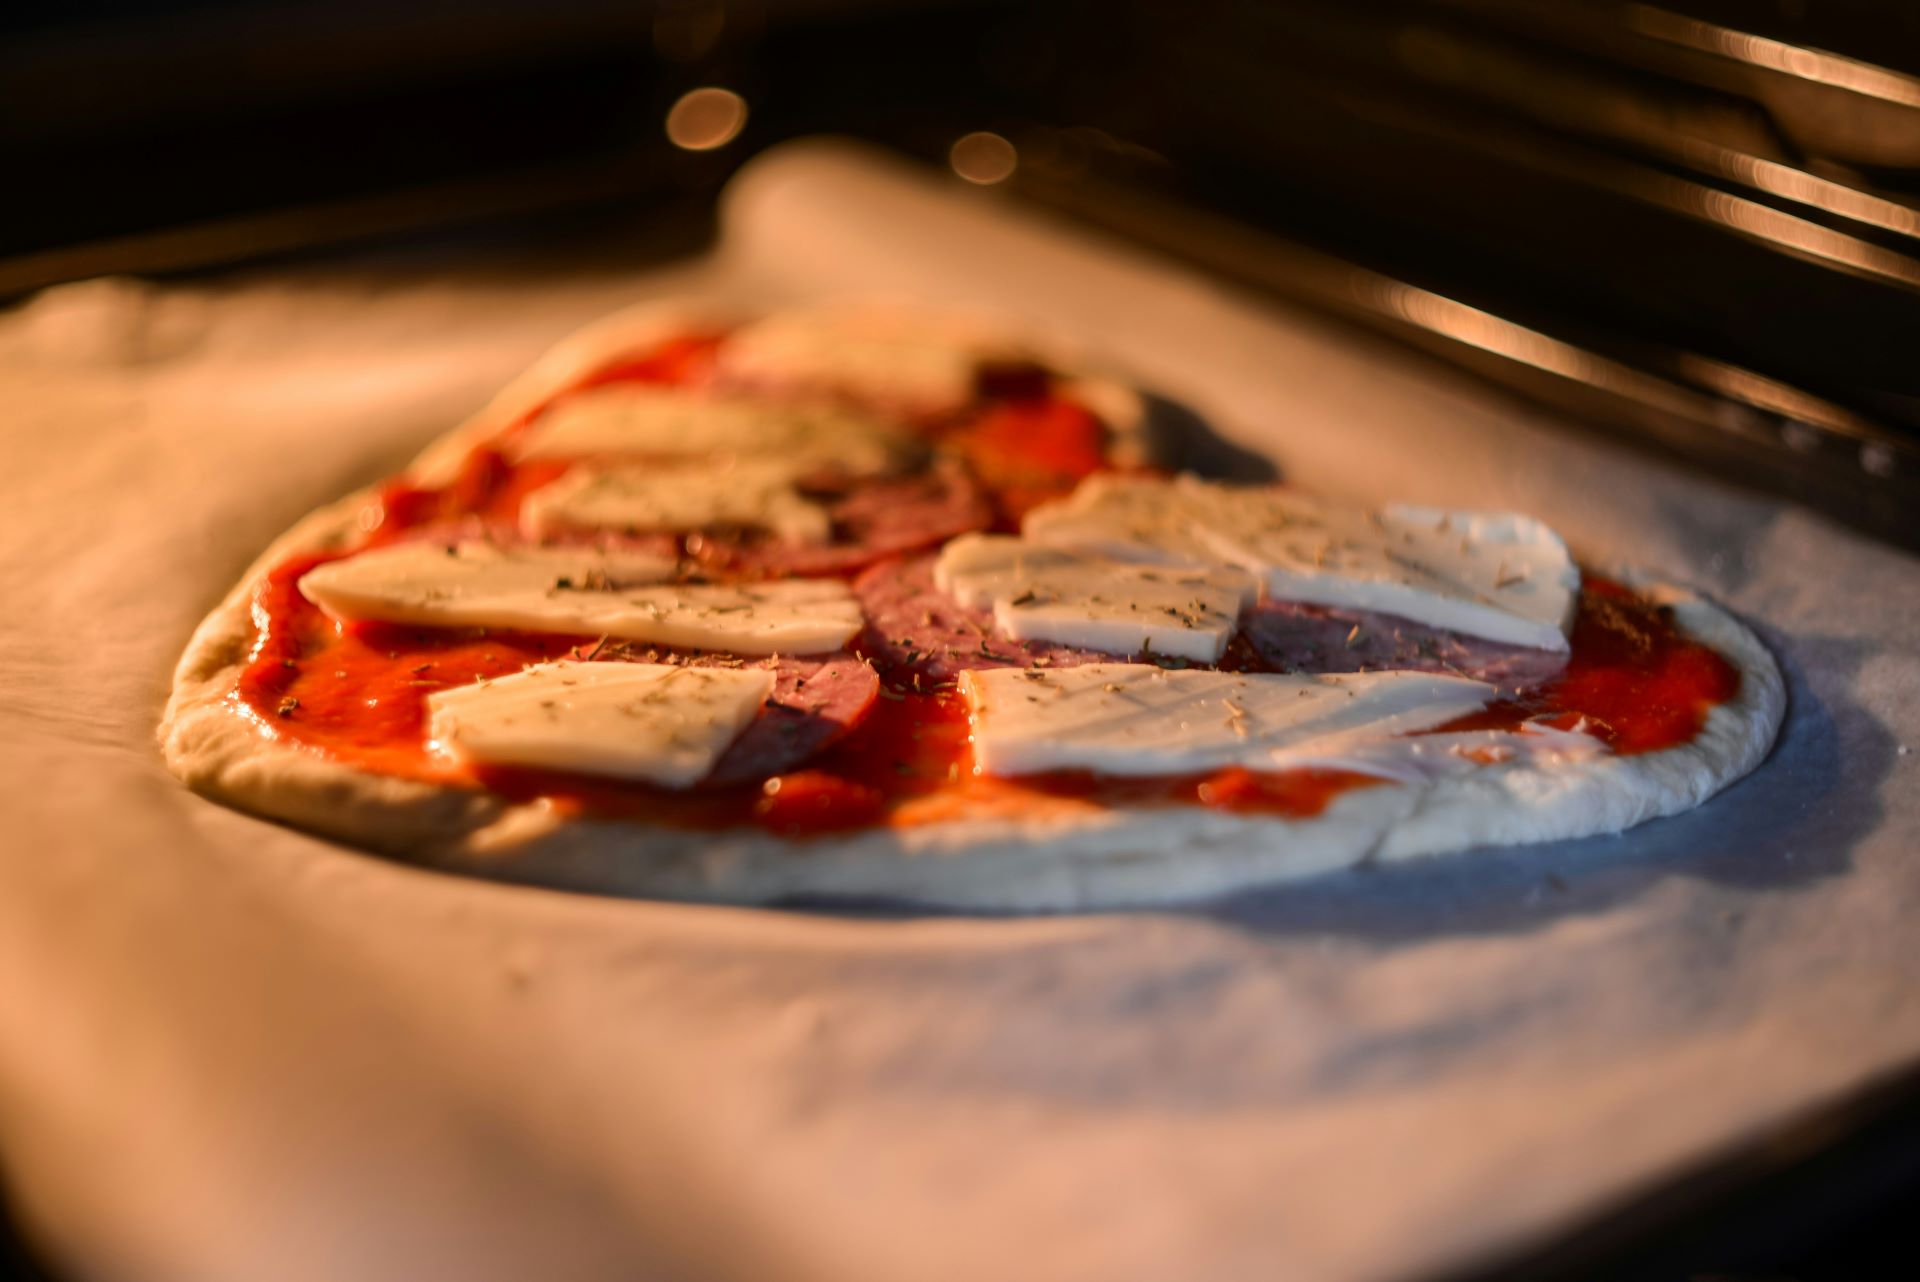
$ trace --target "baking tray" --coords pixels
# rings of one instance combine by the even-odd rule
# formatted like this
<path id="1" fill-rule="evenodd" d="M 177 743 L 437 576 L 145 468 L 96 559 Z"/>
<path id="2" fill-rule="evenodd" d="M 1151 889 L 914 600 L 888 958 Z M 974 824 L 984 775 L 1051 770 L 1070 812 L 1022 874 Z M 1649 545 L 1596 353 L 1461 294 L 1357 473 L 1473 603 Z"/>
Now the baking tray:
<path id="1" fill-rule="evenodd" d="M 671 269 L 320 264 L 162 288 L 106 280 L 53 290 L 0 319 L 0 581 L 6 838 L 0 853 L 0 1148 L 23 1222 L 61 1265 L 81 1277 L 886 1279 L 1433 1278 L 1493 1268 L 1551 1247 L 1920 1064 L 1920 995 L 1910 943 L 1920 912 L 1912 742 L 1920 736 L 1917 562 L 1794 507 L 1607 445 L 1399 353 L 854 148 L 809 142 L 764 155 L 734 182 L 713 254 Z M 1069 333 L 1303 485 L 1345 496 L 1523 508 L 1550 518 L 1590 561 L 1632 563 L 1700 587 L 1745 615 L 1777 650 L 1791 683 L 1790 717 L 1771 761 L 1704 809 L 1627 834 L 1359 872 L 1178 911 L 1038 918 L 742 910 L 592 899 L 462 880 L 402 867 L 226 811 L 178 789 L 154 756 L 151 730 L 184 637 L 256 550 L 303 511 L 395 466 L 569 328 L 626 302 L 688 293 L 770 303 L 852 291 L 999 308 Z"/>

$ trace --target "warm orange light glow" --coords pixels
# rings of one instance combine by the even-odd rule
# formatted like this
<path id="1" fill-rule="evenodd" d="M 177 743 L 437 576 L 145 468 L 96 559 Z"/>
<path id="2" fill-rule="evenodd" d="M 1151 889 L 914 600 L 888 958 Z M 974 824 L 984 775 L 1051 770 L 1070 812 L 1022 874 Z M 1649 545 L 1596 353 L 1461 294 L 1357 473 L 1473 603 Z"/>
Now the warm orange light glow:
<path id="1" fill-rule="evenodd" d="M 1682 389 L 1634 369 L 1443 296 L 1364 273 L 1353 281 L 1354 296 L 1368 308 L 1393 313 L 1422 329 L 1531 367 L 1623 396 L 1665 411 L 1690 415 L 1700 401 Z"/>
<path id="2" fill-rule="evenodd" d="M 1720 26 L 1645 4 L 1630 4 L 1624 11 L 1628 25 L 1656 39 L 1731 58 L 1743 63 L 1890 102 L 1920 106 L 1920 79 L 1818 49 L 1797 46 Z"/>
<path id="3" fill-rule="evenodd" d="M 741 96 L 724 88 L 704 87 L 690 91 L 673 104 L 666 119 L 666 133 L 676 146 L 693 151 L 707 151 L 723 147 L 739 135 L 747 120 L 747 105 Z"/>
<path id="4" fill-rule="evenodd" d="M 1018 164 L 1018 152 L 1007 139 L 995 133 L 980 131 L 967 134 L 955 142 L 950 151 L 950 164 L 956 174 L 967 181 L 982 185 L 992 185 L 1004 181 L 1013 174 Z"/>

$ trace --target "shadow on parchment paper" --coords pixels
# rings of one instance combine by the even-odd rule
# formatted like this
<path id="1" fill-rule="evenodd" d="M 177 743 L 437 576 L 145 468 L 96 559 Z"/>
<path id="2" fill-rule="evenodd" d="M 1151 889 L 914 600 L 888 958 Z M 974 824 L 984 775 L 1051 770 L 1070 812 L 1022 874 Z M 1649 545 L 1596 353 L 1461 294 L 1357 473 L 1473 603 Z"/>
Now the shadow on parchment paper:
<path id="1" fill-rule="evenodd" d="M 1203 476 L 1249 483 L 1275 483 L 1281 479 L 1280 469 L 1271 457 L 1226 440 L 1204 419 L 1184 405 L 1146 390 L 1141 393 L 1146 407 L 1146 431 L 1149 455 L 1156 465 L 1175 471 L 1188 471 Z"/>
<path id="2" fill-rule="evenodd" d="M 1779 511 L 1766 505 L 1729 505 L 1699 502 L 1696 495 L 1686 494 L 1657 500 L 1655 524 L 1675 537 L 1677 547 L 1699 550 L 1705 562 L 1680 578 L 1684 585 L 1699 586 L 1695 581 L 1710 574 L 1719 592 L 1733 594 L 1748 588 L 1761 564 L 1760 559 L 1735 550 L 1760 548 L 1780 516 Z"/>
<path id="3" fill-rule="evenodd" d="M 1788 639 L 1755 625 L 1781 665 L 1788 684 L 1788 710 L 1776 747 L 1759 768 L 1700 808 L 1615 835 L 1441 856 L 1246 893 L 1197 910 L 1219 922 L 1262 934 L 1336 934 L 1389 942 L 1464 934 L 1493 934 L 1531 930 L 1557 918 L 1605 910 L 1675 876 L 1746 889 L 1784 891 L 1839 875 L 1851 868 L 1853 845 L 1878 827 L 1882 813 L 1877 790 L 1890 770 L 1898 748 L 1889 730 L 1843 694 L 1869 650 L 1858 642 L 1816 637 Z M 1816 692 L 1808 671 L 1822 673 Z"/>

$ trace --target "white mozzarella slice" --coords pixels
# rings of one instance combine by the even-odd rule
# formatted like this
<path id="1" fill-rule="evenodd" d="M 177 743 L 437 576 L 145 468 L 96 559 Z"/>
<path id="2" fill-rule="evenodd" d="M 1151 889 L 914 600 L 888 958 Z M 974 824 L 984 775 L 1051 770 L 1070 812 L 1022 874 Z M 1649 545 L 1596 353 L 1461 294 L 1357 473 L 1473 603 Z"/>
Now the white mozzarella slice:
<path id="1" fill-rule="evenodd" d="M 1448 630 L 1518 645 L 1564 652 L 1577 603 L 1580 575 L 1564 542 L 1546 525 L 1527 516 L 1396 506 L 1377 513 L 1270 487 L 1234 487 L 1183 476 L 1170 482 L 1135 478 L 1084 486 L 1068 500 L 1034 510 L 1022 528 L 1032 540 L 1140 560 L 1237 565 L 1258 576 L 1266 596 L 1280 600 L 1387 613 Z"/>
<path id="2" fill-rule="evenodd" d="M 897 469 L 916 452 L 913 443 L 864 415 L 833 407 L 785 404 L 656 385 L 616 383 L 568 395 L 543 414 L 514 442 L 520 458 L 595 458 L 627 455 L 661 459 L 721 455 L 778 458 L 798 471 L 830 471 L 859 476 L 883 474 Z"/>
<path id="3" fill-rule="evenodd" d="M 561 661 L 533 666 L 513 675 L 438 692 L 427 697 L 432 748 L 471 763 L 564 770 L 641 781 L 678 789 L 700 782 L 757 713 L 775 686 L 774 672 L 760 667 L 715 668 L 652 664 Z"/>
<path id="4" fill-rule="evenodd" d="M 790 543 L 821 543 L 831 538 L 831 521 L 826 509 L 802 496 L 796 488 L 794 467 L 784 460 L 712 459 L 697 462 L 578 468 L 530 494 L 522 505 L 521 527 L 531 537 L 540 538 L 563 530 L 591 530 L 691 532 L 723 527 L 746 527 L 765 530 Z"/>
<path id="5" fill-rule="evenodd" d="M 1257 596 L 1257 585 L 1246 573 L 1226 567 L 1162 567 L 1131 564 L 1069 550 L 1047 547 L 1009 536 L 968 534 L 946 544 L 935 564 L 935 585 L 968 607 L 992 609 L 997 629 L 1013 640 L 1050 642 L 1119 654 L 1152 653 L 1210 663 L 1220 659 L 1235 628 L 1240 610 Z"/>
<path id="6" fill-rule="evenodd" d="M 1493 686 L 1461 678 L 1409 673 L 1372 673 L 1307 676 L 1232 673 L 1117 663 L 1058 669 L 982 669 L 963 673 L 959 685 L 970 706 L 976 766 L 985 774 L 1008 776 L 1078 768 L 1113 775 L 1183 774 L 1234 766 L 1263 770 L 1284 769 L 1376 740 L 1431 728 L 1480 708 L 1496 694 Z"/>
<path id="7" fill-rule="evenodd" d="M 1387 613 L 1456 632 L 1539 649 L 1566 650 L 1581 578 L 1564 542 L 1545 524 L 1523 515 L 1391 506 L 1380 514 L 1269 491 L 1235 496 L 1205 528 L 1224 558 L 1259 573 L 1270 598 Z M 1214 495 L 1225 487 L 1207 486 Z"/>
<path id="8" fill-rule="evenodd" d="M 1022 535 L 1035 542 L 1096 553 L 1120 560 L 1169 565 L 1207 565 L 1220 563 L 1216 549 L 1198 534 L 1200 513 L 1194 510 L 1187 491 L 1160 478 L 1097 474 L 1087 479 L 1068 498 L 1034 507 L 1022 521 Z"/>
<path id="9" fill-rule="evenodd" d="M 473 541 L 452 546 L 427 543 L 399 544 L 321 566 L 300 579 L 301 592 L 332 615 L 346 619 L 445 627 L 486 627 L 613 638 L 753 655 L 825 653 L 844 648 L 863 624 L 859 605 L 845 584 L 835 580 L 805 580 L 739 585 L 663 584 L 674 568 L 672 561 L 585 550 L 499 547 Z"/>
<path id="10" fill-rule="evenodd" d="M 600 589 L 655 584 L 674 576 L 677 562 L 670 558 L 586 548 L 510 548 L 471 539 L 454 544 L 419 542 L 395 544 L 324 564 L 301 577 L 298 586 L 303 595 L 335 617 L 405 624 L 518 627 L 538 631 L 569 630 L 546 625 L 571 616 L 573 598 L 600 596 Z"/>
<path id="11" fill-rule="evenodd" d="M 843 650 L 864 624 L 862 610 L 846 584 L 839 580 L 797 579 L 741 585 L 686 585 L 651 588 L 617 594 L 619 615 L 596 630 L 607 635 L 665 645 L 757 655 L 808 655 Z"/>
<path id="12" fill-rule="evenodd" d="M 974 400 L 979 373 L 986 364 L 1019 362 L 1025 358 L 1017 348 L 981 330 L 912 313 L 867 306 L 837 306 L 780 313 L 741 328 L 720 344 L 716 368 L 722 381 L 776 392 L 833 396 L 908 414 L 940 414 L 962 409 Z"/>

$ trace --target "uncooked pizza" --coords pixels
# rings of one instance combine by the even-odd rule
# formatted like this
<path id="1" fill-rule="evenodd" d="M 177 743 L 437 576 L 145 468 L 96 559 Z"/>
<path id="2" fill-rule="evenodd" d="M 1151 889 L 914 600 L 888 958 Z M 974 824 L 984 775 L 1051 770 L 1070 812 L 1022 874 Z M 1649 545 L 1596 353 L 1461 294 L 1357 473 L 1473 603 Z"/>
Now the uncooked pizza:
<path id="1" fill-rule="evenodd" d="M 1695 806 L 1760 762 L 1779 727 L 1784 695 L 1776 664 L 1742 623 L 1705 600 L 1627 572 L 1597 572 L 1536 515 L 1394 504 L 1374 508 L 1171 470 L 1134 393 L 1059 348 L 992 324 L 897 308 L 831 306 L 762 313 L 659 306 L 615 316 L 567 341 L 399 476 L 311 514 L 268 549 L 191 640 L 160 732 L 168 762 L 192 787 L 252 812 L 417 862 L 509 880 L 620 894 L 747 902 L 846 896 L 987 909 L 1052 909 L 1189 900 L 1363 863 L 1608 832 Z"/>

